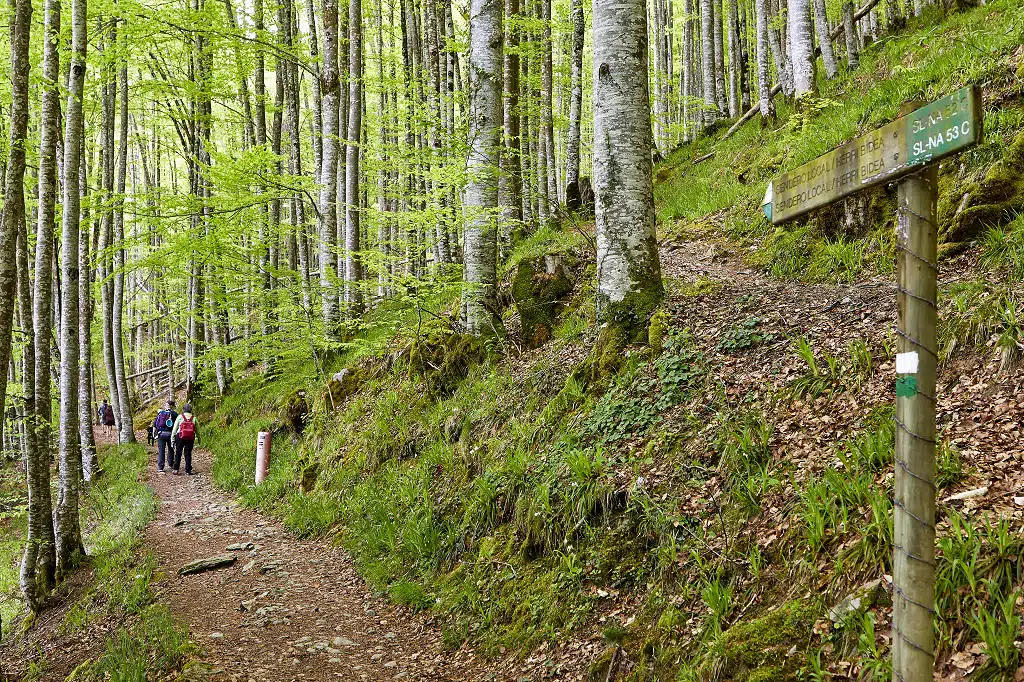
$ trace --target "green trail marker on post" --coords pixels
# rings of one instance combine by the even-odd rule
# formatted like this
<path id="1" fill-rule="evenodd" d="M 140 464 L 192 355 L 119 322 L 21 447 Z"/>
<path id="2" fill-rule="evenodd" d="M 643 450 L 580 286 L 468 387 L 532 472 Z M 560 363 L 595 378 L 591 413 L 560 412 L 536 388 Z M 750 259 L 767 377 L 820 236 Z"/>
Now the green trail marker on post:
<path id="1" fill-rule="evenodd" d="M 905 106 L 903 116 L 773 180 L 768 186 L 762 208 L 772 224 L 784 223 L 868 187 L 898 180 L 896 234 L 898 242 L 897 284 L 896 429 L 894 503 L 894 546 L 892 642 L 893 682 L 932 682 L 934 663 L 935 509 L 936 375 L 938 361 L 936 340 L 937 244 L 937 169 L 934 163 L 979 142 L 982 135 L 981 95 L 973 85 L 915 110 Z"/>
<path id="2" fill-rule="evenodd" d="M 763 207 L 766 216 L 774 224 L 784 223 L 870 186 L 893 181 L 925 165 L 960 151 L 978 142 L 981 137 L 981 96 L 976 86 L 969 86 L 859 137 L 820 157 L 774 179 L 768 186 Z"/>

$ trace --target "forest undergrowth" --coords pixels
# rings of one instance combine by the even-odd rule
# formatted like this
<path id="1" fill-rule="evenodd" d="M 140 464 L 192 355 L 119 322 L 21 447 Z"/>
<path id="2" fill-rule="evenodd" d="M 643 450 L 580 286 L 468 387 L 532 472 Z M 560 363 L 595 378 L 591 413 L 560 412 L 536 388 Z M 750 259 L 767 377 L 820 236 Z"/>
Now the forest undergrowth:
<path id="1" fill-rule="evenodd" d="M 237 383 L 229 396 L 204 403 L 212 421 L 216 481 L 251 506 L 277 515 L 297 534 L 343 542 L 370 584 L 413 610 L 430 610 L 453 648 L 469 640 L 489 655 L 516 655 L 546 674 L 577 673 L 595 680 L 888 680 L 892 537 L 894 299 L 891 189 L 871 195 L 859 228 L 850 231 L 839 212 L 783 229 L 770 228 L 757 212 L 767 179 L 895 116 L 903 100 L 935 98 L 973 81 L 985 86 L 985 140 L 941 172 L 941 206 L 960 202 L 959 192 L 1011 167 L 1024 143 L 1021 40 L 1024 19 L 1014 2 L 997 1 L 936 23 L 933 16 L 865 51 L 860 68 L 827 85 L 816 104 L 773 128 L 749 124 L 725 143 L 714 133 L 678 150 L 656 170 L 666 303 L 651 321 L 650 345 L 626 351 L 610 376 L 594 380 L 578 371 L 595 339 L 589 226 L 572 218 L 517 245 L 502 271 L 508 284 L 520 263 L 556 252 L 573 279 L 574 293 L 562 303 L 548 343 L 528 351 L 515 333 L 521 315 L 509 307 L 507 340 L 471 343 L 455 332 L 452 291 L 422 294 L 412 303 L 377 309 L 321 374 L 302 356 L 282 357 L 275 380 L 255 374 Z M 936 627 L 941 679 L 1013 680 L 1020 675 L 1019 633 L 1024 571 L 1020 467 L 1024 230 L 1015 195 L 981 222 L 944 232 L 938 463 L 941 491 Z M 252 445 L 260 429 L 276 433 L 268 481 L 253 487 Z M 966 500 L 947 497 L 983 487 L 984 493 Z M 982 58 L 963 61 L 963 50 L 978 51 Z"/>
<path id="2" fill-rule="evenodd" d="M 0 570 L 4 624 L 19 634 L 18 638 L 5 631 L 6 650 L 0 650 L 1 679 L 33 681 L 54 679 L 95 680 L 144 680 L 179 672 L 197 653 L 186 629 L 174 621 L 166 605 L 159 602 L 152 583 L 157 579 L 155 559 L 145 547 L 142 532 L 155 513 L 156 500 L 143 478 L 150 456 L 142 445 L 110 446 L 100 451 L 103 472 L 82 506 L 87 558 L 82 570 L 53 597 L 54 607 L 37 617 L 25 616 L 17 597 L 17 571 L 24 537 L 4 532 Z M 23 523 L 24 503 L 11 523 Z"/>

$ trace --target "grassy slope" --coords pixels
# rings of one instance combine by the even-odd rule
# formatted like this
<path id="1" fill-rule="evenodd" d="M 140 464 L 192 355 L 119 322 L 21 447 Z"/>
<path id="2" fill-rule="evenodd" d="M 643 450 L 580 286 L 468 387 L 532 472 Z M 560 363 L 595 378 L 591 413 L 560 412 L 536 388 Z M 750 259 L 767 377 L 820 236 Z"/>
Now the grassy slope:
<path id="1" fill-rule="evenodd" d="M 799 359 L 756 324 L 730 326 L 727 343 L 682 331 L 693 319 L 678 311 L 666 315 L 668 340 L 662 356 L 634 352 L 610 390 L 579 385 L 567 376 L 592 342 L 587 291 L 593 272 L 579 267 L 579 291 L 550 345 L 519 357 L 492 355 L 483 363 L 435 318 L 394 310 L 377 312 L 373 338 L 364 337 L 331 368 L 356 367 L 360 386 L 334 414 L 309 363 L 291 359 L 277 380 L 244 379 L 217 405 L 208 446 L 216 453 L 215 479 L 251 505 L 280 516 L 300 535 L 336 537 L 349 548 L 367 579 L 397 601 L 436 612 L 453 647 L 468 638 L 488 652 L 534 652 L 527 666 L 593 664 L 597 680 L 612 663 L 632 679 L 796 679 L 824 679 L 828 669 L 886 678 L 885 604 L 853 614 L 841 627 L 815 625 L 835 600 L 868 578 L 887 571 L 891 548 L 890 510 L 892 431 L 888 424 L 889 378 L 878 370 L 891 353 L 890 341 L 879 335 L 832 356 L 808 344 Z M 1015 1 L 999 0 L 941 23 L 933 15 L 864 54 L 862 69 L 823 87 L 824 104 L 795 129 L 786 106 L 774 131 L 751 123 L 725 144 L 708 137 L 679 150 L 659 169 L 658 202 L 663 231 L 676 237 L 699 235 L 743 247 L 775 276 L 847 282 L 892 267 L 886 227 L 841 241 L 860 245 L 851 259 L 826 223 L 773 231 L 756 214 L 767 179 L 893 117 L 903 99 L 938 97 L 971 80 L 989 80 L 1004 89 L 1023 24 Z M 1013 633 L 983 620 L 1011 600 L 1023 571 L 1008 523 L 972 526 L 953 514 L 940 568 L 941 640 L 944 657 L 973 640 L 1014 657 Z M 312 411 L 301 439 L 278 432 L 269 482 L 251 487 L 256 431 L 280 426 L 287 403 L 304 389 Z M 1024 124 L 1022 110 L 1011 101 L 986 112 L 986 143 L 962 158 L 974 173 L 996 159 L 1004 142 Z M 673 287 L 675 309 L 716 305 L 729 317 L 728 285 L 705 280 Z M 519 249 L 519 255 L 536 255 L 555 247 L 583 262 L 585 237 L 544 233 Z M 744 394 L 729 383 L 743 354 L 764 345 L 772 371 L 751 376 Z M 940 453 L 945 485 L 964 484 L 975 462 L 948 442 Z M 979 312 L 967 293 L 963 303 L 974 312 L 954 318 L 975 329 L 968 345 L 987 341 L 1000 306 Z M 601 632 L 562 662 L 538 644 L 587 637 Z M 851 413 L 830 430 L 808 416 Z M 465 371 L 438 369 L 438 358 L 457 360 L 466 358 Z M 829 459 L 843 461 L 849 475 L 829 475 Z M 754 304 L 746 293 L 736 298 L 737 316 Z M 687 160 L 715 150 L 713 159 L 693 167 Z M 452 309 L 450 300 L 428 302 L 436 312 Z M 996 283 L 1006 281 L 1005 261 L 998 261 Z M 865 246 L 874 239 L 883 245 L 873 257 Z M 1022 234 L 1018 219 L 1006 234 Z"/>
<path id="2" fill-rule="evenodd" d="M 74 667 L 77 680 L 145 680 L 179 669 L 193 652 L 186 630 L 175 624 L 164 606 L 157 604 L 151 585 L 155 578 L 155 561 L 142 545 L 142 531 L 155 513 L 156 500 L 142 479 L 149 456 L 143 445 L 109 447 L 100 451 L 104 475 L 91 487 L 82 507 L 89 561 L 82 571 L 90 571 L 89 580 L 64 584 L 61 602 L 44 613 L 33 628 L 9 641 L 14 632 L 4 632 L 11 673 L 23 674 L 25 680 L 62 678 Z M 4 585 L 16 585 L 22 535 L 13 536 L 4 529 L 5 546 L 16 548 L 4 555 L 0 575 Z M 21 604 L 12 602 L 10 612 L 20 612 Z"/>
<path id="3" fill-rule="evenodd" d="M 971 82 L 985 86 L 986 105 L 983 143 L 946 164 L 939 190 L 949 196 L 960 178 L 995 161 L 1024 125 L 1024 104 L 1020 102 L 1019 46 L 1024 30 L 1024 13 L 1013 0 L 998 0 L 974 11 L 943 18 L 936 10 L 916 19 L 906 32 L 884 38 L 863 54 L 857 71 L 842 71 L 836 80 L 822 84 L 820 98 L 806 115 L 794 115 L 792 105 L 779 102 L 778 122 L 765 126 L 756 118 L 723 143 L 720 132 L 679 148 L 659 169 L 656 196 L 662 228 L 669 234 L 699 234 L 708 230 L 730 237 L 743 247 L 757 246 L 750 259 L 781 277 L 818 281 L 855 276 L 862 267 L 891 272 L 893 257 L 889 225 L 892 210 L 891 201 L 879 211 L 877 224 L 865 244 L 875 238 L 884 246 L 873 254 L 857 253 L 848 267 L 812 267 L 817 257 L 827 257 L 830 243 L 863 235 L 843 235 L 829 215 L 801 224 L 774 229 L 764 220 L 759 208 L 768 182 L 781 171 L 794 168 L 855 137 L 895 118 L 904 101 L 937 99 Z M 690 160 L 712 153 L 712 158 L 694 166 Z"/>

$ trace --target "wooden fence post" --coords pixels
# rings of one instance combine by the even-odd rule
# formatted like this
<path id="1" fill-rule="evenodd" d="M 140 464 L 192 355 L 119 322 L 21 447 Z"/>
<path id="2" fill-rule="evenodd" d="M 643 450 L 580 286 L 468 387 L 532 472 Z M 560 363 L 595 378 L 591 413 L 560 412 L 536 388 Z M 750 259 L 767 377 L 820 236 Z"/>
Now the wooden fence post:
<path id="1" fill-rule="evenodd" d="M 899 181 L 897 216 L 898 259 L 898 341 L 896 400 L 896 434 L 894 512 L 893 677 L 894 682 L 932 682 L 934 662 L 933 634 L 935 568 L 935 517 L 936 501 L 935 466 L 937 345 L 936 341 L 937 245 L 937 167 L 933 164 Z"/>

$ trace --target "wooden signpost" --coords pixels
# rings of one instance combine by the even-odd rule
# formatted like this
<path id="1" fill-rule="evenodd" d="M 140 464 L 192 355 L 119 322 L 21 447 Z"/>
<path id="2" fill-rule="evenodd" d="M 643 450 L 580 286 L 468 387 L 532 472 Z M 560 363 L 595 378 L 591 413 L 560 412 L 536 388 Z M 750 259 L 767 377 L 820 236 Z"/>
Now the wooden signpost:
<path id="1" fill-rule="evenodd" d="M 966 87 L 940 100 L 905 113 L 905 115 L 771 181 L 762 208 L 770 221 L 779 225 L 863 189 L 898 179 L 896 235 L 898 240 L 896 430 L 894 506 L 893 645 L 893 682 L 932 682 L 934 663 L 933 635 L 935 564 L 935 432 L 937 348 L 936 340 L 937 246 L 937 168 L 933 163 L 979 142 L 982 135 L 981 97 L 977 87 Z"/>
<path id="2" fill-rule="evenodd" d="M 880 128 L 865 134 L 820 157 L 780 176 L 770 183 L 763 204 L 766 216 L 774 224 L 784 223 L 870 186 L 891 182 L 928 164 L 960 151 L 978 142 L 981 136 L 981 98 L 977 87 L 966 87 L 950 95 L 916 110 Z"/>

